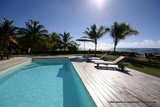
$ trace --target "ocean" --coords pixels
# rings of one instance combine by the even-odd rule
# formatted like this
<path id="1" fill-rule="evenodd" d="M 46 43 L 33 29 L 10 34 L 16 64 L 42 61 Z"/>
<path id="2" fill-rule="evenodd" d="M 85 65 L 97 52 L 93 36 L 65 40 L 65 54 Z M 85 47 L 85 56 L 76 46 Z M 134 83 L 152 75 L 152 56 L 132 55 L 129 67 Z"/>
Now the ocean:
<path id="1" fill-rule="evenodd" d="M 160 54 L 160 48 L 117 48 L 116 51 L 123 52 L 135 52 L 141 54 L 147 53 Z"/>

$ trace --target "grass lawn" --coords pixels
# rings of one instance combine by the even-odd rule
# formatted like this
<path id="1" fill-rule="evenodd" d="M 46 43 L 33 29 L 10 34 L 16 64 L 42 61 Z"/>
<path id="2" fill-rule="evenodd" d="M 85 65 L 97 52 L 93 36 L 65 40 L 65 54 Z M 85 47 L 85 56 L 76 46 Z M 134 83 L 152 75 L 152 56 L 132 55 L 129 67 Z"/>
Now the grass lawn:
<path id="1" fill-rule="evenodd" d="M 141 72 L 145 72 L 144 73 L 152 75 L 160 78 L 160 63 L 159 63 L 155 61 L 150 61 L 142 56 L 136 56 L 138 57 L 134 57 L 130 58 L 132 57 L 127 58 L 124 60 L 124 64 L 128 67 L 139 71 Z M 103 59 L 106 60 L 112 61 L 118 57 L 120 56 L 114 55 L 108 55 Z M 99 54 L 98 56 L 100 56 Z"/>

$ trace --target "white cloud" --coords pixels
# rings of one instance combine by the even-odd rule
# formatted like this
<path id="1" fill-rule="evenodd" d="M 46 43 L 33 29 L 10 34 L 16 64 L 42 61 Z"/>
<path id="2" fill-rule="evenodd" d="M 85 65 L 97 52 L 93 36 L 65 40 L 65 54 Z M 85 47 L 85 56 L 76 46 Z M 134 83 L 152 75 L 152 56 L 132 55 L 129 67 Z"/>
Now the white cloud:
<path id="1" fill-rule="evenodd" d="M 144 41 L 132 42 L 120 42 L 118 45 L 118 47 L 127 48 L 160 48 L 160 40 L 155 41 L 153 40 L 142 40 Z"/>
<path id="2" fill-rule="evenodd" d="M 145 40 L 141 41 L 133 42 L 128 42 L 120 41 L 117 46 L 117 48 L 160 48 L 160 40 L 154 41 L 156 40 Z M 113 43 L 106 43 L 98 42 L 98 44 L 97 49 L 100 50 L 108 50 L 113 48 Z M 86 42 L 85 46 L 87 51 L 89 49 L 94 49 L 95 47 L 94 48 L 94 43 L 92 43 Z M 81 44 L 79 48 L 83 50 L 84 48 L 84 47 L 83 43 L 79 43 Z"/>

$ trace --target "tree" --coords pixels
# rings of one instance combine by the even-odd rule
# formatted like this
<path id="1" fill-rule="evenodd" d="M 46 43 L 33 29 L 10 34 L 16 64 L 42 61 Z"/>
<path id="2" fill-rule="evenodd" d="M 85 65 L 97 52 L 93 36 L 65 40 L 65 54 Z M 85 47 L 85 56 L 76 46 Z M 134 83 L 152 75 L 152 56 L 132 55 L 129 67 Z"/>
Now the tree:
<path id="1" fill-rule="evenodd" d="M 113 51 L 115 52 L 116 47 L 119 41 L 124 39 L 128 36 L 133 35 L 137 35 L 138 33 L 139 32 L 131 28 L 129 24 L 125 23 L 123 23 L 113 22 L 115 23 L 111 26 L 110 31 L 110 35 L 113 39 L 114 45 L 114 50 Z"/>
<path id="2" fill-rule="evenodd" d="M 59 35 L 60 34 L 58 34 L 54 32 L 52 32 L 52 34 L 50 36 L 50 41 L 52 45 L 52 49 L 55 50 L 59 48 L 60 48 L 61 43 L 61 39 Z"/>
<path id="3" fill-rule="evenodd" d="M 65 52 L 67 50 L 69 45 L 71 42 L 72 37 L 71 37 L 69 33 L 64 32 L 64 34 L 60 34 L 60 38 L 62 45 L 62 46 Z"/>
<path id="4" fill-rule="evenodd" d="M 68 50 L 73 52 L 78 51 L 79 44 L 75 43 L 77 42 L 71 41 L 68 47 Z"/>
<path id="5" fill-rule="evenodd" d="M 2 23 L 0 23 L 0 36 L 1 50 L 7 49 L 11 50 L 11 43 L 18 44 L 16 40 L 16 36 L 17 30 L 18 28 L 13 25 L 13 20 L 11 21 L 7 20 L 9 19 L 4 18 Z"/>
<path id="6" fill-rule="evenodd" d="M 96 57 L 97 43 L 97 39 L 101 38 L 105 33 L 109 31 L 109 29 L 104 27 L 105 26 L 100 26 L 97 30 L 97 28 L 96 24 L 93 24 L 90 28 L 86 28 L 88 29 L 84 32 L 89 38 L 94 40 L 95 46 L 95 55 Z"/>
<path id="7" fill-rule="evenodd" d="M 25 23 L 26 27 L 27 28 L 22 28 L 19 30 L 19 34 L 21 34 L 23 39 L 26 39 L 25 40 L 25 41 L 23 40 L 23 47 L 27 48 L 28 51 L 32 50 L 31 49 L 35 50 L 39 50 L 43 44 L 44 37 L 48 37 L 47 36 L 48 31 L 44 29 L 46 28 L 37 21 L 33 20 L 29 20 Z"/>

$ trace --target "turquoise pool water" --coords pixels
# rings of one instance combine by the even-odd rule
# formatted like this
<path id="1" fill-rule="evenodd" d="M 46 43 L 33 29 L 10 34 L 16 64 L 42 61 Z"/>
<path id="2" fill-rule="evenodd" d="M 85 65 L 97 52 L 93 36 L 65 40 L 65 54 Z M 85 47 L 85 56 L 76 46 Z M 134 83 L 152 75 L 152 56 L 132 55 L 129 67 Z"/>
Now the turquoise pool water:
<path id="1" fill-rule="evenodd" d="M 0 107 L 94 107 L 95 105 L 89 95 L 78 76 L 72 65 L 68 59 L 33 59 L 31 63 L 22 66 L 15 69 L 9 74 L 2 77 L 1 75 L 0 79 Z"/>

